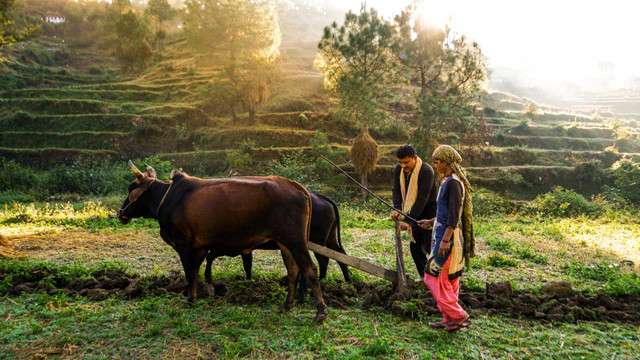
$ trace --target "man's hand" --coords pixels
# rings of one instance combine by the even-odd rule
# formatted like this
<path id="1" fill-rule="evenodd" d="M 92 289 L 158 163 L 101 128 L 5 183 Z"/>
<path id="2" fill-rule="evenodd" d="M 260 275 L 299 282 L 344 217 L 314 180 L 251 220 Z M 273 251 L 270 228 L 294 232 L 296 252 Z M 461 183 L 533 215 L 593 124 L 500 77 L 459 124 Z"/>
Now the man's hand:
<path id="1" fill-rule="evenodd" d="M 398 229 L 401 233 L 401 231 L 408 231 L 410 227 L 411 226 L 407 223 L 403 221 L 398 223 Z"/>
<path id="2" fill-rule="evenodd" d="M 391 214 L 391 217 L 393 221 L 398 221 L 400 218 L 401 214 L 397 211 L 394 210 Z"/>
<path id="3" fill-rule="evenodd" d="M 442 257 L 444 257 L 445 256 L 447 251 L 451 248 L 451 241 L 446 241 L 448 242 L 442 241 L 441 240 L 439 249 L 437 255 L 437 256 Z"/>
<path id="4" fill-rule="evenodd" d="M 428 219 L 419 220 L 417 223 L 420 228 L 424 229 L 428 229 L 432 228 L 435 220 L 435 218 L 427 220 Z"/>

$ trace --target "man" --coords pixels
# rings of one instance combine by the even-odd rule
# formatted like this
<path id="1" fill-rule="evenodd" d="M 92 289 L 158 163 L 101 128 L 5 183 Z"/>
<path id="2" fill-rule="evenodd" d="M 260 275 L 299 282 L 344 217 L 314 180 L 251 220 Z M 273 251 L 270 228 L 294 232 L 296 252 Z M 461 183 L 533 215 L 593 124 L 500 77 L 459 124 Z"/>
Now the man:
<path id="1" fill-rule="evenodd" d="M 401 210 L 410 217 L 416 220 L 435 218 L 437 203 L 437 190 L 433 168 L 418 157 L 415 149 L 410 145 L 403 145 L 397 151 L 398 164 L 394 172 L 394 183 L 392 193 L 394 207 Z M 414 221 L 404 218 L 399 222 L 399 230 L 404 231 L 409 231 L 412 238 L 410 245 L 411 254 L 422 282 L 424 276 L 424 270 L 427 263 L 427 257 L 431 249 L 432 229 L 422 229 Z M 397 211 L 393 211 L 391 216 L 394 221 L 400 220 L 402 215 Z"/>

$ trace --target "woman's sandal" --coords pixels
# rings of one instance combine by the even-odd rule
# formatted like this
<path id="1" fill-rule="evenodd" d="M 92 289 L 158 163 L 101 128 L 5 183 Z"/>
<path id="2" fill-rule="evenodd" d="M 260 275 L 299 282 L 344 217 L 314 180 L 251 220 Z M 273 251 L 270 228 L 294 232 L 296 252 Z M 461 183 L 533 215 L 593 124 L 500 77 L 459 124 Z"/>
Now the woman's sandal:
<path id="1" fill-rule="evenodd" d="M 456 332 L 463 328 L 467 328 L 471 325 L 471 321 L 470 320 L 466 320 L 462 323 L 454 323 L 456 322 L 449 323 L 442 329 L 450 333 Z"/>
<path id="2" fill-rule="evenodd" d="M 439 322 L 430 322 L 428 325 L 433 328 L 443 329 L 447 327 L 449 324 L 443 321 Z"/>

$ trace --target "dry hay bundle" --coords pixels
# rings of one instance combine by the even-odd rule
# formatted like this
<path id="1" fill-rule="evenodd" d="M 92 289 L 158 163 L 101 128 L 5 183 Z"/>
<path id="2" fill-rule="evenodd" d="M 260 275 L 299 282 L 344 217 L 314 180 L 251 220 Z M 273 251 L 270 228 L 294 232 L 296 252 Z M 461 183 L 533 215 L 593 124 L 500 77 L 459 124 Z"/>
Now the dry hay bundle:
<path id="1" fill-rule="evenodd" d="M 6 236 L 0 234 L 0 259 L 7 259 L 16 257 L 19 254 L 14 250 L 13 250 L 11 242 L 9 240 Z"/>
<path id="2" fill-rule="evenodd" d="M 356 171 L 360 174 L 367 174 L 373 172 L 379 159 L 379 154 L 378 145 L 374 139 L 370 135 L 367 127 L 364 127 L 357 137 L 354 140 L 349 155 L 350 159 L 354 166 Z"/>

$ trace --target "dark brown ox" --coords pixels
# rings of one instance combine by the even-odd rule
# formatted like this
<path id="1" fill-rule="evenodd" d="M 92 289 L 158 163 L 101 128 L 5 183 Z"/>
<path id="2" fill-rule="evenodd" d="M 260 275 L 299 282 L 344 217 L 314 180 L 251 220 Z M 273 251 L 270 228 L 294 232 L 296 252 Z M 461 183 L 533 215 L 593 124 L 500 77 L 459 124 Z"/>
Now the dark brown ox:
<path id="1" fill-rule="evenodd" d="M 309 241 L 313 242 L 344 254 L 346 253 L 342 246 L 340 236 L 340 221 L 339 212 L 336 203 L 330 198 L 322 194 L 313 191 L 309 191 L 312 202 L 311 227 Z M 205 278 L 208 283 L 212 283 L 211 273 L 212 263 L 214 259 L 222 255 L 233 256 L 241 255 L 243 264 L 247 279 L 251 279 L 252 259 L 252 253 L 223 254 L 219 254 L 214 251 L 210 251 L 206 258 L 207 260 L 205 272 Z M 325 279 L 328 266 L 329 258 L 316 253 L 315 255 L 319 265 L 320 271 L 319 280 Z M 306 289 L 306 283 L 301 276 L 298 296 L 299 300 L 303 300 Z M 279 248 L 275 242 L 268 242 L 257 247 L 254 249 L 264 249 L 275 250 Z M 350 277 L 347 265 L 340 263 L 339 262 L 345 281 L 350 282 Z"/>
<path id="2" fill-rule="evenodd" d="M 207 180 L 188 176 L 174 169 L 171 175 L 171 183 L 156 180 L 156 171 L 147 164 L 147 173 L 142 173 L 129 160 L 129 165 L 137 179 L 128 187 L 129 195 L 118 212 L 120 223 L 127 224 L 133 217 L 155 218 L 160 226 L 160 234 L 163 240 L 173 247 L 179 254 L 188 284 L 187 303 L 193 303 L 197 296 L 196 283 L 199 279 L 198 270 L 209 250 L 222 254 L 248 253 L 254 248 L 273 239 L 280 250 L 287 270 L 288 282 L 288 294 L 282 309 L 287 310 L 292 307 L 298 274 L 301 272 L 310 284 L 317 309 L 316 320 L 321 321 L 326 317 L 325 306 L 315 268 L 307 247 L 310 227 L 311 199 L 306 189 L 296 182 L 280 177 L 243 177 Z"/>

